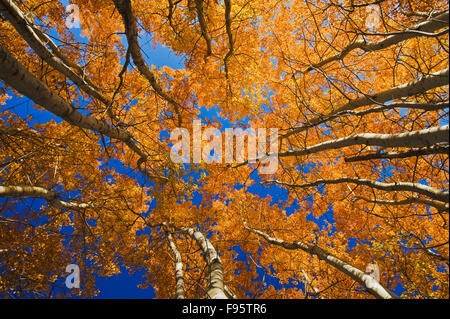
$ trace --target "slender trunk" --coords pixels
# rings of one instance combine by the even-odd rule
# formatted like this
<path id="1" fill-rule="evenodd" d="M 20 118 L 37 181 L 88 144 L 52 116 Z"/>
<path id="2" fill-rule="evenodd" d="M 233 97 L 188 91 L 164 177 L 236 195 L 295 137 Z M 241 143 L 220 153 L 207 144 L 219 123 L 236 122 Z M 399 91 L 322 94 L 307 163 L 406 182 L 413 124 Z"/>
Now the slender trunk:
<path id="1" fill-rule="evenodd" d="M 305 269 L 301 269 L 303 275 L 305 279 L 307 286 L 309 286 L 319 299 L 323 299 L 324 298 L 320 295 L 319 294 L 319 290 L 315 287 L 307 274 L 304 270 Z"/>
<path id="2" fill-rule="evenodd" d="M 25 186 L 9 185 L 7 186 L 0 186 L 0 197 L 7 197 L 20 198 L 24 197 L 29 198 L 42 198 L 46 199 L 49 204 L 56 208 L 63 209 L 76 209 L 93 208 L 94 206 L 84 203 L 77 203 L 68 201 L 64 201 L 58 198 L 58 194 L 54 192 L 41 187 L 33 186 Z"/>
<path id="3" fill-rule="evenodd" d="M 449 209 L 449 204 L 445 204 L 431 200 L 430 200 L 423 198 L 409 198 L 402 200 L 389 200 L 371 199 L 357 196 L 356 199 L 364 200 L 364 201 L 381 205 L 393 205 L 391 206 L 405 205 L 414 204 L 414 203 L 426 205 L 434 207 L 439 211 L 448 211 Z"/>
<path id="4" fill-rule="evenodd" d="M 393 103 L 385 105 L 381 105 L 361 111 L 346 110 L 330 115 L 321 118 L 320 123 L 316 123 L 315 125 L 322 124 L 333 120 L 340 117 L 350 116 L 361 117 L 369 114 L 378 113 L 389 110 L 404 108 L 414 109 L 426 111 L 432 111 L 443 110 L 449 107 L 449 101 L 430 103 L 423 103 L 405 102 Z M 313 125 L 309 125 L 302 128 L 305 129 L 313 126 Z"/>
<path id="5" fill-rule="evenodd" d="M 100 93 L 97 90 L 90 80 L 86 77 L 82 77 L 70 68 L 77 70 L 81 75 L 84 71 L 77 65 L 65 57 L 51 39 L 37 28 L 33 26 L 33 24 L 11 0 L 0 0 L 0 12 L 7 18 L 22 37 L 38 55 L 43 60 L 49 65 L 67 77 L 82 90 L 89 95 L 97 99 L 106 105 L 109 105 L 110 101 Z M 46 44 L 53 50 L 51 51 L 47 49 Z"/>
<path id="6" fill-rule="evenodd" d="M 372 95 L 365 95 L 350 101 L 347 103 L 335 109 L 327 115 L 322 115 L 309 120 L 307 125 L 294 128 L 287 133 L 281 136 L 285 138 L 304 131 L 317 125 L 327 122 L 330 118 L 334 118 L 336 114 L 356 109 L 360 107 L 376 104 L 381 104 L 393 100 L 404 97 L 412 96 L 421 93 L 423 93 L 431 89 L 443 86 L 449 84 L 449 69 L 444 69 L 444 70 L 424 76 L 420 79 L 401 85 L 395 87 Z"/>
<path id="7" fill-rule="evenodd" d="M 206 21 L 205 18 L 203 10 L 203 1 L 205 0 L 195 0 L 196 6 L 197 15 L 202 35 L 202 36 L 205 40 L 207 48 L 207 52 L 206 56 L 210 56 L 212 53 L 211 44 L 211 40 L 208 34 Z"/>
<path id="8" fill-rule="evenodd" d="M 393 152 L 389 152 L 379 153 L 381 152 L 367 154 L 351 157 L 344 158 L 345 162 L 352 162 L 369 160 L 378 159 L 397 159 L 411 157 L 428 155 L 435 154 L 449 154 L 449 144 L 444 146 L 435 146 L 424 148 L 416 149 L 412 149 L 405 151 Z"/>

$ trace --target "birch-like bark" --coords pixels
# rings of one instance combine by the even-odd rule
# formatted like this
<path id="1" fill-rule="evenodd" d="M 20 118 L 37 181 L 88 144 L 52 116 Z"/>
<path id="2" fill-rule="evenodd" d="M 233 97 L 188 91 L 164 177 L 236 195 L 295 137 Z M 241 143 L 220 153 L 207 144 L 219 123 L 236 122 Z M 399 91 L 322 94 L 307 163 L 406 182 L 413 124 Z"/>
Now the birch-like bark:
<path id="1" fill-rule="evenodd" d="M 374 199 L 370 199 L 362 197 L 356 197 L 356 199 L 360 199 L 370 203 L 373 203 L 383 205 L 393 205 L 391 206 L 407 205 L 416 203 L 419 204 L 428 205 L 434 207 L 440 211 L 448 211 L 449 209 L 449 204 L 442 203 L 427 199 L 423 198 L 409 198 L 402 200 L 388 200 Z"/>
<path id="2" fill-rule="evenodd" d="M 332 62 L 341 60 L 351 52 L 356 49 L 360 49 L 366 52 L 371 52 L 381 50 L 412 38 L 426 36 L 437 36 L 431 33 L 449 25 L 449 10 L 447 10 L 427 20 L 421 22 L 410 28 L 398 32 L 378 41 L 374 41 L 358 40 L 348 45 L 338 53 L 317 63 L 312 65 L 301 73 L 305 73 L 321 67 Z"/>
<path id="3" fill-rule="evenodd" d="M 304 270 L 305 269 L 301 269 L 301 271 L 305 279 L 306 284 L 309 286 L 319 299 L 323 299 L 323 297 L 319 294 L 319 290 L 315 287 L 307 274 Z"/>
<path id="4" fill-rule="evenodd" d="M 278 154 L 278 157 L 301 156 L 315 153 L 327 150 L 343 148 L 344 147 L 359 145 L 378 146 L 386 148 L 391 147 L 429 147 L 435 144 L 449 141 L 449 125 L 444 125 L 415 131 L 397 134 L 382 134 L 368 133 L 358 134 L 334 140 L 328 141 L 307 147 L 303 150 L 282 152 Z"/>
<path id="5" fill-rule="evenodd" d="M 230 299 L 238 299 L 237 295 L 226 285 L 224 285 L 224 291 L 229 298 Z"/>
<path id="6" fill-rule="evenodd" d="M 143 57 L 141 51 L 138 40 L 138 34 L 136 24 L 136 18 L 133 11 L 130 0 L 114 0 L 115 5 L 123 20 L 124 25 L 130 52 L 134 63 L 140 72 L 148 81 L 157 94 L 174 106 L 175 112 L 178 118 L 178 125 L 181 126 L 182 120 L 180 111 L 181 107 L 179 103 L 161 88 L 155 76 L 148 66 Z"/>
<path id="7" fill-rule="evenodd" d="M 49 111 L 65 120 L 72 125 L 82 128 L 88 129 L 104 135 L 108 137 L 122 141 L 132 150 L 142 158 L 146 159 L 147 155 L 135 144 L 130 133 L 122 128 L 110 126 L 106 121 L 99 119 L 80 113 L 74 107 L 52 91 L 43 83 L 17 61 L 7 50 L 0 45 L 0 79 L 4 81 L 10 86 L 20 93 L 26 96 Z"/>
<path id="8" fill-rule="evenodd" d="M 354 115 L 359 116 L 364 115 L 372 113 L 379 112 L 387 110 L 405 108 L 412 109 L 416 109 L 426 111 L 430 111 L 443 110 L 449 107 L 449 101 L 435 102 L 424 103 L 412 102 L 398 102 L 384 105 L 363 111 L 358 112 Z"/>
<path id="9" fill-rule="evenodd" d="M 449 124 L 443 126 L 435 127 L 409 132 L 397 134 L 388 134 L 364 133 L 324 142 L 307 147 L 302 150 L 281 152 L 282 153 L 264 155 L 257 159 L 262 160 L 271 157 L 282 157 L 301 156 L 308 155 L 328 150 L 358 145 L 374 146 L 378 146 L 386 148 L 391 147 L 424 147 L 430 150 L 439 150 L 446 146 L 436 146 L 437 143 L 449 142 Z M 233 166 L 234 168 L 246 165 L 248 161 Z M 396 156 L 402 156 L 399 154 L 391 154 L 393 159 Z M 409 154 L 414 157 L 414 152 Z M 352 160 L 345 161 L 356 161 L 353 157 Z M 387 153 L 386 158 L 390 157 Z"/>
<path id="10" fill-rule="evenodd" d="M 331 121 L 337 118 L 342 117 L 349 116 L 362 117 L 369 114 L 380 113 L 385 111 L 403 108 L 423 110 L 424 111 L 432 111 L 443 110 L 449 107 L 449 101 L 443 101 L 445 102 L 426 103 L 404 102 L 393 103 L 385 105 L 382 105 L 367 109 L 368 110 L 358 111 L 348 110 L 339 112 L 335 114 L 323 117 L 321 119 L 320 123 L 316 123 L 315 125 L 321 124 Z M 304 127 L 304 129 L 309 128 L 315 126 L 313 125 L 309 125 Z"/>
<path id="11" fill-rule="evenodd" d="M 16 30 L 30 46 L 35 51 L 37 55 L 49 65 L 70 79 L 80 89 L 89 95 L 97 99 L 107 106 L 110 104 L 110 100 L 101 94 L 87 77 L 82 77 L 71 69 L 77 70 L 81 75 L 84 71 L 79 66 L 68 59 L 64 56 L 54 42 L 44 33 L 37 28 L 11 0 L 0 0 L 0 12 L 9 20 Z M 46 44 L 52 49 L 51 51 L 47 48 Z"/>
<path id="12" fill-rule="evenodd" d="M 415 149 L 411 149 L 406 151 L 392 152 L 378 153 L 380 152 L 367 154 L 345 158 L 345 162 L 353 162 L 369 160 L 378 159 L 396 159 L 427 155 L 436 154 L 449 154 L 449 145 L 445 145 L 443 146 L 435 146 L 424 148 Z"/>
<path id="13" fill-rule="evenodd" d="M 217 252 L 211 243 L 201 232 L 197 231 L 192 228 L 181 227 L 175 229 L 182 233 L 188 234 L 192 239 L 196 241 L 203 253 L 204 258 L 209 270 L 208 286 L 207 290 L 207 294 L 208 298 L 215 299 L 228 299 L 228 298 L 224 291 L 223 272 L 223 267 Z"/>
<path id="14" fill-rule="evenodd" d="M 323 184 L 332 184 L 351 183 L 390 192 L 405 191 L 414 192 L 442 202 L 449 202 L 449 192 L 418 183 L 406 182 L 401 182 L 385 183 L 366 179 L 352 178 L 340 178 L 336 179 L 320 179 L 313 182 L 302 184 L 291 184 L 279 181 L 269 181 L 263 182 L 264 184 L 269 183 L 274 183 L 283 186 L 295 188 L 305 188 L 317 186 Z"/>
<path id="15" fill-rule="evenodd" d="M 229 0 L 224 0 L 225 12 L 225 18 L 226 30 L 228 38 L 228 43 L 229 49 L 224 59 L 224 64 L 227 80 L 228 78 L 228 61 L 230 57 L 234 54 L 234 43 L 232 31 L 231 26 L 232 19 L 231 18 L 231 1 Z"/>
<path id="16" fill-rule="evenodd" d="M 252 232 L 265 239 L 268 243 L 279 246 L 289 250 L 294 250 L 299 249 L 316 256 L 321 260 L 325 261 L 328 264 L 347 275 L 351 278 L 359 283 L 366 288 L 369 293 L 380 299 L 389 299 L 396 298 L 396 296 L 386 288 L 382 286 L 379 282 L 364 272 L 337 257 L 320 247 L 307 244 L 301 241 L 297 241 L 290 243 L 270 236 L 266 233 L 249 227 L 244 222 L 244 227 L 251 232 Z"/>
<path id="17" fill-rule="evenodd" d="M 176 289 L 175 293 L 176 299 L 184 299 L 185 297 L 184 285 L 183 266 L 181 255 L 174 242 L 172 236 L 170 232 L 167 233 L 167 237 L 169 244 L 169 245 L 174 255 L 175 259 L 175 271 L 176 285 Z"/>
<path id="18" fill-rule="evenodd" d="M 434 88 L 440 87 L 449 84 L 449 68 L 433 73 L 416 80 L 372 95 L 365 95 L 350 101 L 347 103 L 335 109 L 327 115 L 318 116 L 308 121 L 308 124 L 294 128 L 280 137 L 287 137 L 302 132 L 315 126 L 326 122 L 334 118 L 337 114 L 356 109 L 360 107 L 376 104 L 382 104 L 389 101 L 422 93 Z"/>
<path id="19" fill-rule="evenodd" d="M 77 203 L 68 201 L 64 201 L 58 198 L 58 194 L 54 192 L 41 187 L 33 186 L 27 186 L 9 185 L 7 186 L 0 186 L 0 197 L 25 198 L 42 198 L 46 199 L 49 204 L 56 208 L 63 209 L 78 209 L 93 208 L 94 206 L 89 204 L 83 203 Z"/>
<path id="20" fill-rule="evenodd" d="M 210 56 L 212 53 L 211 44 L 211 40 L 208 33 L 207 28 L 207 26 L 204 14 L 203 7 L 203 1 L 205 0 L 195 0 L 197 15 L 202 35 L 206 43 L 207 48 L 207 52 L 206 56 Z"/>

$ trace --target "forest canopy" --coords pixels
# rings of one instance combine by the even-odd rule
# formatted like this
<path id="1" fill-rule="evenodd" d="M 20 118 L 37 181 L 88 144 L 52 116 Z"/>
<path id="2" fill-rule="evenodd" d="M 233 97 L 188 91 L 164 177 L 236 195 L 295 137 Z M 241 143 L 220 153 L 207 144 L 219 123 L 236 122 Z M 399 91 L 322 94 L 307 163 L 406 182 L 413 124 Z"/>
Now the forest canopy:
<path id="1" fill-rule="evenodd" d="M 99 293 L 95 280 L 123 273 L 144 273 L 139 287 L 154 289 L 157 298 L 386 298 L 449 298 L 449 3 L 441 0 L 291 0 L 69 0 L 0 0 L 0 298 L 39 298 L 92 297 Z M 66 266 L 74 264 L 80 268 L 80 289 L 65 287 Z M 154 61 L 152 52 L 169 52 L 181 62 L 177 65 Z"/>

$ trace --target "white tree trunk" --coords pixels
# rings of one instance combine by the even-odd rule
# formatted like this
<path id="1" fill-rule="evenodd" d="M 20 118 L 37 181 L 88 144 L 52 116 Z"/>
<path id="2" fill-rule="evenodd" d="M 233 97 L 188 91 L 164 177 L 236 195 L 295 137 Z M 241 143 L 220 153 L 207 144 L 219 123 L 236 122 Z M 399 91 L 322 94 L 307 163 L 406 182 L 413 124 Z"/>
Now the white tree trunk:
<path id="1" fill-rule="evenodd" d="M 65 120 L 72 125 L 91 130 L 109 137 L 115 139 L 122 141 L 142 158 L 147 158 L 147 155 L 135 144 L 130 133 L 122 128 L 114 127 L 110 125 L 104 120 L 85 115 L 79 112 L 70 104 L 61 97 L 53 92 L 43 83 L 25 68 L 4 48 L 0 44 L 0 78 L 17 91 L 26 96 L 49 111 Z"/>
<path id="2" fill-rule="evenodd" d="M 124 25 L 130 52 L 134 63 L 140 72 L 148 81 L 157 94 L 174 106 L 175 112 L 178 118 L 178 125 L 181 126 L 182 120 L 180 111 L 181 107 L 178 102 L 161 88 L 155 76 L 148 66 L 143 57 L 141 51 L 138 40 L 138 34 L 136 24 L 136 20 L 129 0 L 114 0 L 115 5 L 123 20 Z"/>
<path id="3" fill-rule="evenodd" d="M 367 186 L 372 188 L 379 189 L 385 191 L 408 191 L 413 192 L 424 195 L 436 200 L 444 202 L 449 202 L 449 195 L 448 191 L 445 191 L 428 186 L 418 183 L 405 182 L 401 182 L 385 183 L 366 179 L 350 178 L 340 178 L 336 179 L 320 179 L 313 182 L 302 184 L 291 184 L 279 181 L 268 181 L 263 183 L 273 183 L 284 186 L 295 188 L 306 188 L 320 185 L 321 184 L 333 184 L 350 183 Z"/>
<path id="4" fill-rule="evenodd" d="M 97 99 L 106 105 L 109 105 L 110 101 L 100 93 L 97 90 L 90 80 L 86 77 L 81 77 L 70 68 L 76 69 L 82 75 L 83 69 L 65 57 L 51 39 L 37 28 L 33 26 L 33 24 L 11 0 L 0 0 L 0 11 L 11 23 L 17 31 L 30 46 L 38 55 L 43 60 L 49 65 L 67 77 L 82 90 L 89 95 Z M 48 50 L 45 44 L 49 45 L 52 51 Z"/>
<path id="5" fill-rule="evenodd" d="M 68 201 L 64 201 L 58 198 L 58 194 L 41 187 L 33 186 L 25 186 L 9 185 L 7 186 L 0 186 L 0 197 L 27 198 L 42 198 L 46 199 L 49 204 L 57 208 L 64 209 L 76 209 L 93 208 L 94 206 L 84 203 L 77 203 Z"/>
<path id="6" fill-rule="evenodd" d="M 229 299 L 224 292 L 223 269 L 219 256 L 217 252 L 211 243 L 202 233 L 191 228 L 180 227 L 177 230 L 188 235 L 197 242 L 204 255 L 203 254 L 206 264 L 208 265 L 209 271 L 208 289 L 207 292 L 208 297 L 212 299 Z"/>
<path id="7" fill-rule="evenodd" d="M 290 243 L 284 241 L 270 236 L 264 232 L 250 228 L 244 222 L 244 227 L 248 230 L 264 238 L 268 243 L 280 246 L 286 249 L 292 250 L 299 249 L 316 256 L 321 260 L 323 260 L 330 265 L 347 275 L 367 289 L 367 291 L 376 297 L 382 299 L 391 299 L 397 297 L 369 275 L 339 258 L 334 256 L 327 251 L 317 246 L 309 245 L 300 241 L 297 241 Z"/>
<path id="8" fill-rule="evenodd" d="M 378 146 L 386 148 L 391 147 L 429 147 L 435 144 L 443 142 L 449 142 L 449 125 L 445 125 L 443 126 L 435 127 L 409 132 L 397 134 L 385 134 L 367 133 L 359 134 L 325 142 L 310 146 L 302 150 L 279 153 L 277 157 L 302 156 L 332 149 L 338 149 L 344 147 L 359 145 Z"/>
<path id="9" fill-rule="evenodd" d="M 169 245 L 174 255 L 175 259 L 175 269 L 176 287 L 176 291 L 175 293 L 176 299 L 184 299 L 185 297 L 184 285 L 183 266 L 181 255 L 177 248 L 170 232 L 168 232 L 167 235 L 167 240 L 168 238 Z"/>

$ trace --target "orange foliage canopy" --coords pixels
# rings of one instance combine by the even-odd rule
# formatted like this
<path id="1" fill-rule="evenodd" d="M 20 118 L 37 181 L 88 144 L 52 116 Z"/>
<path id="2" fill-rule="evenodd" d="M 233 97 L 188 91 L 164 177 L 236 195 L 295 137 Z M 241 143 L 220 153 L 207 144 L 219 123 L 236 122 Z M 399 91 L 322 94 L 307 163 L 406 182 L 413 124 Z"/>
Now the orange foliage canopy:
<path id="1" fill-rule="evenodd" d="M 96 295 L 95 277 L 117 275 L 122 268 L 145 271 L 144 288 L 152 284 L 158 298 L 248 297 L 269 298 L 360 298 L 381 297 L 426 298 L 449 298 L 448 113 L 448 1 L 374 1 L 371 5 L 361 1 L 189 0 L 142 1 L 138 0 L 73 0 L 79 11 L 81 34 L 67 23 L 70 13 L 59 1 L 0 0 L 0 187 L 0 296 L 62 297 L 68 294 Z M 200 108 L 215 109 L 235 127 L 279 128 L 278 169 L 274 175 L 257 175 L 261 163 L 220 163 L 178 164 L 171 161 L 169 141 L 160 134 L 182 126 L 191 132 L 193 120 L 201 117 Z M 29 97 L 36 109 L 54 114 L 59 120 L 38 124 L 16 113 L 12 95 Z M 186 62 L 179 69 L 154 65 L 145 53 L 151 44 L 168 47 Z M 67 264 L 80 265 L 82 289 L 58 289 Z M 380 268 L 380 282 L 374 281 L 364 272 L 369 263 Z M 223 129 L 222 121 L 211 119 L 203 126 Z M 37 205 L 28 198 L 41 198 Z M 192 203 L 201 195 L 201 203 Z"/>

